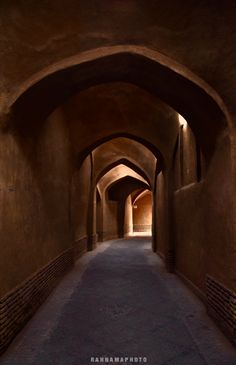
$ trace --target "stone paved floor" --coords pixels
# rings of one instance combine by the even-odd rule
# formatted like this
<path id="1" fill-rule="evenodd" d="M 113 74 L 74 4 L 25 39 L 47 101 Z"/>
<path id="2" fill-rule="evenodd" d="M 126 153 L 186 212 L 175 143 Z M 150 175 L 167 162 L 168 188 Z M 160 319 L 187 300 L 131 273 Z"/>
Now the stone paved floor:
<path id="1" fill-rule="evenodd" d="M 67 275 L 25 328 L 17 337 L 0 360 L 0 365 L 89 365 L 91 356 L 136 356 L 147 357 L 147 363 L 153 365 L 201 365 L 205 364 L 220 365 L 236 365 L 236 351 L 225 338 L 206 314 L 204 306 L 181 282 L 175 275 L 166 273 L 160 260 L 151 250 L 150 239 L 140 238 L 135 237 L 128 240 L 118 240 L 104 243 L 96 250 L 83 256 L 73 270 Z"/>

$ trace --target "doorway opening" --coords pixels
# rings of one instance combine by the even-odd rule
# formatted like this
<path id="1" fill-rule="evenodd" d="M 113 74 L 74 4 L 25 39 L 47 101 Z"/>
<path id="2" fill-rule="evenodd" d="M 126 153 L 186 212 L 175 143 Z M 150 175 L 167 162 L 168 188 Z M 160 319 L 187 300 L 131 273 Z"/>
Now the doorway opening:
<path id="1" fill-rule="evenodd" d="M 126 220 L 125 220 L 128 224 L 129 228 L 127 236 L 146 236 L 151 237 L 152 235 L 153 206 L 152 192 L 148 189 L 139 189 L 128 196 L 126 204 Z"/>

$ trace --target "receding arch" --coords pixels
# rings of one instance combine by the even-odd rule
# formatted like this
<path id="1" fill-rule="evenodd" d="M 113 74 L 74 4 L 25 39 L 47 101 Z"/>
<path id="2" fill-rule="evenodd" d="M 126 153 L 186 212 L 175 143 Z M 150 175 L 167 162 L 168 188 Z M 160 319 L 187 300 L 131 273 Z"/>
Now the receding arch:
<path id="1" fill-rule="evenodd" d="M 119 138 L 113 138 L 106 142 L 101 144 L 92 151 L 93 160 L 94 176 L 94 184 L 96 185 L 100 178 L 110 170 L 116 166 L 122 164 L 132 169 L 148 181 L 149 185 L 154 189 L 154 172 L 156 168 L 157 162 L 159 165 L 159 161 L 152 151 L 146 146 L 142 143 L 138 142 L 133 138 L 117 137 Z M 137 162 L 137 155 L 142 155 L 142 159 Z"/>
<path id="2" fill-rule="evenodd" d="M 134 204 L 140 199 L 146 195 L 150 193 L 150 190 L 146 189 L 146 190 L 141 191 L 136 194 L 134 198 L 132 203 Z"/>
<path id="3" fill-rule="evenodd" d="M 103 186 L 103 191 L 107 191 L 109 189 L 115 184 L 117 184 L 117 181 L 122 180 L 123 178 L 128 176 L 140 181 L 145 186 L 148 188 L 150 187 L 148 181 L 142 176 L 132 168 L 128 167 L 127 165 L 119 164 L 114 167 L 110 168 L 98 181 L 96 186 L 94 186 L 94 188 L 97 186 Z"/>
<path id="4" fill-rule="evenodd" d="M 112 182 L 107 186 L 106 190 L 108 194 L 109 197 L 114 197 L 118 195 L 121 195 L 126 198 L 129 195 L 135 190 L 139 188 L 144 188 L 148 189 L 149 185 L 144 181 L 140 180 L 136 175 L 136 177 L 128 175 L 126 176 L 120 177 L 120 178 Z M 116 194 L 118 189 L 120 194 Z M 117 198 L 113 199 L 116 200 L 116 199 Z"/>
<path id="5" fill-rule="evenodd" d="M 99 222 L 99 236 L 103 241 L 104 235 L 108 238 L 112 231 L 113 233 L 117 231 L 119 237 L 124 237 L 124 227 L 125 209 L 127 197 L 135 190 L 138 188 L 149 188 L 149 184 L 147 180 L 136 172 L 135 170 L 123 164 L 118 164 L 118 165 L 109 169 L 100 179 L 94 189 L 98 186 L 100 187 L 102 195 L 102 210 L 98 210 L 97 204 L 93 204 L 93 210 L 95 207 L 96 211 L 93 215 Z M 107 214 L 104 213 L 109 211 L 109 215 L 112 219 L 107 220 Z"/>
<path id="6" fill-rule="evenodd" d="M 96 179 L 95 184 L 97 184 L 100 179 L 108 172 L 112 169 L 122 164 L 128 167 L 134 171 L 138 174 L 142 176 L 148 183 L 151 187 L 151 183 L 149 178 L 145 172 L 142 169 L 132 162 L 127 158 L 122 158 L 120 159 L 119 159 L 105 167 L 98 175 Z"/>
<path id="7" fill-rule="evenodd" d="M 78 156 L 77 157 L 77 166 L 79 167 L 86 157 L 96 148 L 105 143 L 114 139 L 122 137 L 133 140 L 140 143 L 141 144 L 151 151 L 158 161 L 158 165 L 157 167 L 158 173 L 164 168 L 165 164 L 165 160 L 160 150 L 150 142 L 148 140 L 135 135 L 136 134 L 124 133 L 126 132 L 122 133 L 118 133 L 110 134 L 98 140 L 97 140 L 93 143 L 88 145 L 86 149 L 82 150 Z"/>
<path id="8" fill-rule="evenodd" d="M 186 118 L 201 144 L 206 155 L 211 154 L 214 148 L 219 133 L 224 129 L 232 126 L 231 118 L 225 105 L 220 97 L 214 89 L 184 66 L 170 58 L 158 52 L 144 47 L 129 45 L 107 47 L 99 48 L 84 52 L 56 63 L 42 70 L 23 83 L 9 98 L 5 109 L 18 120 L 26 118 L 33 120 L 45 118 L 58 106 L 74 94 L 92 85 L 108 82 L 119 81 L 126 81 L 137 85 L 156 95 Z"/>

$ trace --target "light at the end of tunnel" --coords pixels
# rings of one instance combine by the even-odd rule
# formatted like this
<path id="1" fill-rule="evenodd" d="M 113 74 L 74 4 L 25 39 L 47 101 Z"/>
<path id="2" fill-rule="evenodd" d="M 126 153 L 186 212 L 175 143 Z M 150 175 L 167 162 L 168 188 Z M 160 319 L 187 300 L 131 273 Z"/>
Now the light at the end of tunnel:
<path id="1" fill-rule="evenodd" d="M 179 123 L 181 127 L 186 128 L 187 124 L 187 122 L 179 113 L 178 115 Z"/>

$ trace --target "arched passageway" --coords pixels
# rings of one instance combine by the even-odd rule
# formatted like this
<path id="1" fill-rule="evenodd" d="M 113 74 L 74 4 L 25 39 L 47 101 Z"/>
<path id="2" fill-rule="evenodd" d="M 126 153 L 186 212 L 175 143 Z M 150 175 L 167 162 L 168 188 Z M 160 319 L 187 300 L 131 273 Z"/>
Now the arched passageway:
<path id="1" fill-rule="evenodd" d="M 95 190 L 100 191 L 101 203 L 96 199 L 99 205 L 93 204 L 94 210 L 93 217 L 99 220 L 100 228 L 100 234 L 95 238 L 101 241 L 109 238 L 124 237 L 133 231 L 132 223 L 133 219 L 133 215 L 131 207 L 129 203 L 131 194 L 138 188 L 154 188 L 154 180 L 157 164 L 161 164 L 161 159 L 160 154 L 157 150 L 157 157 L 146 147 L 142 144 L 131 137 L 120 137 L 112 138 L 108 141 L 101 144 L 92 151 L 94 172 L 93 185 Z M 107 214 L 106 209 L 112 209 L 114 213 Z M 112 229 L 111 216 L 116 222 Z M 142 156 L 141 160 L 137 159 L 138 155 Z M 90 221 L 92 231 L 94 226 Z M 92 236 L 95 236 L 93 231 Z"/>
<path id="2" fill-rule="evenodd" d="M 235 271 L 235 204 L 231 202 L 235 193 L 235 152 L 233 127 L 231 115 L 218 92 L 191 70 L 191 65 L 184 66 L 172 58 L 161 53 L 154 47 L 127 44 L 127 41 L 98 46 L 92 41 L 93 46 L 79 52 L 61 55 L 56 62 L 50 52 L 46 63 L 38 64 L 35 59 L 35 69 L 28 73 L 12 87 L 6 83 L 1 110 L 1 128 L 0 160 L 2 168 L 2 197 L 1 214 L 2 230 L 1 269 L 4 274 L 0 280 L 1 310 L 0 319 L 3 324 L 3 338 L 0 351 L 4 351 L 10 342 L 52 290 L 58 281 L 82 254 L 99 248 L 100 242 L 126 238 L 137 231 L 152 232 L 152 251 L 161 257 L 168 271 L 178 274 L 207 305 L 208 311 L 224 329 L 231 338 L 235 339 Z M 142 195 L 144 190 L 150 191 Z"/>

